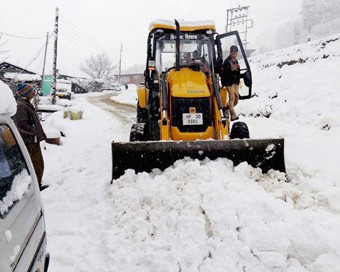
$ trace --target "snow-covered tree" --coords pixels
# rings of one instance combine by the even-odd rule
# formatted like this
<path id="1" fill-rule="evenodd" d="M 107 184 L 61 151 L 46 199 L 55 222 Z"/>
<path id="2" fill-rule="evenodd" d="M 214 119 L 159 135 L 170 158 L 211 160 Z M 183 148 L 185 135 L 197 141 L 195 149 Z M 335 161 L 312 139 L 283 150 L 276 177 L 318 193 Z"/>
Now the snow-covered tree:
<path id="1" fill-rule="evenodd" d="M 337 20 L 340 12 L 339 0 L 303 0 L 301 13 L 303 21 L 304 26 L 308 31 L 309 33 L 313 32 L 312 30 L 314 26 L 323 25 L 328 27 L 326 28 L 333 30 L 332 24 L 334 20 Z M 329 35 L 331 33 L 325 33 L 325 35 Z"/>
<path id="2" fill-rule="evenodd" d="M 305 28 L 310 32 L 313 26 L 317 24 L 321 19 L 321 15 L 322 11 L 320 10 L 320 6 L 319 1 L 321 0 L 303 0 L 301 13 L 303 22 Z"/>
<path id="3" fill-rule="evenodd" d="M 299 44 L 301 37 L 301 29 L 300 24 L 301 23 L 297 22 L 294 24 L 293 31 L 293 44 L 295 45 Z"/>
<path id="4" fill-rule="evenodd" d="M 90 76 L 92 80 L 97 79 L 107 80 L 114 77 L 114 72 L 118 66 L 117 62 L 110 58 L 110 56 L 106 53 L 102 53 L 94 56 L 90 56 L 89 58 L 86 58 L 84 62 L 80 64 L 79 69 L 86 74 Z"/>

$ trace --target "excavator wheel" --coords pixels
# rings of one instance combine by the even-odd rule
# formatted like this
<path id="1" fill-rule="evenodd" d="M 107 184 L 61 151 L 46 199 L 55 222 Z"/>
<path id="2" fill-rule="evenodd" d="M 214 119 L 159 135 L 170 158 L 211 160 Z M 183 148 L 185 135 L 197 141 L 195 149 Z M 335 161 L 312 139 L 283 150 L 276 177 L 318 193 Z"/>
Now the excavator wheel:
<path id="1" fill-rule="evenodd" d="M 133 124 L 131 128 L 130 137 L 130 142 L 143 141 L 147 140 L 146 139 L 146 136 L 145 123 L 136 123 L 138 124 Z"/>
<path id="2" fill-rule="evenodd" d="M 233 124 L 230 135 L 230 139 L 243 139 L 250 138 L 250 136 L 247 124 L 243 122 L 237 122 Z"/>
<path id="3" fill-rule="evenodd" d="M 139 103 L 138 101 L 137 108 L 137 123 L 146 123 L 148 118 L 148 114 L 146 109 L 145 108 L 141 108 Z"/>

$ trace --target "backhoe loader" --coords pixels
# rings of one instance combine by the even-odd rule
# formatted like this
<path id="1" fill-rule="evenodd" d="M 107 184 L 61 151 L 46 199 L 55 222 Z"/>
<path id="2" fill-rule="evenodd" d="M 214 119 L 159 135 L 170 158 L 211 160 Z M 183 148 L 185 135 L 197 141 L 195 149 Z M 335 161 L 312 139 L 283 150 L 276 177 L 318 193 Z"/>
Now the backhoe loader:
<path id="1" fill-rule="evenodd" d="M 144 84 L 137 87 L 138 98 L 137 113 L 137 123 L 132 125 L 130 136 L 130 142 L 112 142 L 112 152 L 113 164 L 112 179 L 117 179 L 128 169 L 133 169 L 137 172 L 149 172 L 156 168 L 163 170 L 173 164 L 176 160 L 188 157 L 202 160 L 206 158 L 213 159 L 222 157 L 232 160 L 235 165 L 245 161 L 254 167 L 260 167 L 264 173 L 271 169 L 285 172 L 284 155 L 284 139 L 250 139 L 248 127 L 244 122 L 234 122 L 230 130 L 230 121 L 224 110 L 227 105 L 227 90 L 220 85 L 220 77 L 222 66 L 222 60 L 228 56 L 228 50 L 231 45 L 237 45 L 241 53 L 238 60 L 243 77 L 240 82 L 240 99 L 251 99 L 252 79 L 250 67 L 239 34 L 235 31 L 219 35 L 215 29 L 214 21 L 192 22 L 184 22 L 157 20 L 150 23 L 147 45 L 147 57 Z"/>

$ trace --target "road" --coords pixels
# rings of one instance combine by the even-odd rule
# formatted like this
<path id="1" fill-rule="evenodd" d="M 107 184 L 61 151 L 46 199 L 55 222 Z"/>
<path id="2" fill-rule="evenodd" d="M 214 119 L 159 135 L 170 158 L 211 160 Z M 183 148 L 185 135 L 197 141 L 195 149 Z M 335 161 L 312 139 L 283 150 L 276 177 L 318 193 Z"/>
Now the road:
<path id="1" fill-rule="evenodd" d="M 115 102 L 111 100 L 112 94 L 106 94 L 108 95 L 96 96 L 89 96 L 87 97 L 87 101 L 96 106 L 112 114 L 124 125 L 132 124 L 136 122 L 136 108 L 134 107 L 121 104 Z"/>

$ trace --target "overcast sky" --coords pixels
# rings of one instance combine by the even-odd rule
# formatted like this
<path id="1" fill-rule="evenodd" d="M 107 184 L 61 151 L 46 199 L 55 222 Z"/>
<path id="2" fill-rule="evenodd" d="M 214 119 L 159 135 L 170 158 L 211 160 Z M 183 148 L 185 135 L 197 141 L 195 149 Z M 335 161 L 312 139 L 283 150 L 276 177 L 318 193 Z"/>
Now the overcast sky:
<path id="1" fill-rule="evenodd" d="M 62 74 L 78 76 L 84 75 L 78 69 L 80 63 L 86 58 L 97 53 L 106 52 L 118 61 L 120 53 L 120 47 L 123 43 L 122 60 L 122 70 L 127 69 L 136 63 L 145 64 L 146 43 L 149 25 L 152 20 L 159 19 L 173 20 L 174 18 L 187 21 L 212 20 L 216 23 L 217 32 L 224 34 L 227 16 L 227 9 L 243 6 L 249 6 L 249 18 L 254 20 L 254 28 L 249 30 L 250 48 L 258 48 L 261 43 L 271 43 L 273 34 L 273 29 L 278 28 L 291 19 L 299 16 L 302 0 L 170 0 L 98 0 L 94 1 L 84 0 L 0 0 L 0 36 L 3 32 L 0 42 L 0 51 L 9 50 L 7 54 L 0 55 L 0 61 L 6 61 L 41 74 L 43 65 L 44 49 L 47 32 L 53 34 L 55 15 L 55 8 L 59 8 L 59 19 L 58 62 L 57 67 Z M 52 73 L 53 53 L 53 35 L 49 40 L 45 74 Z"/>

